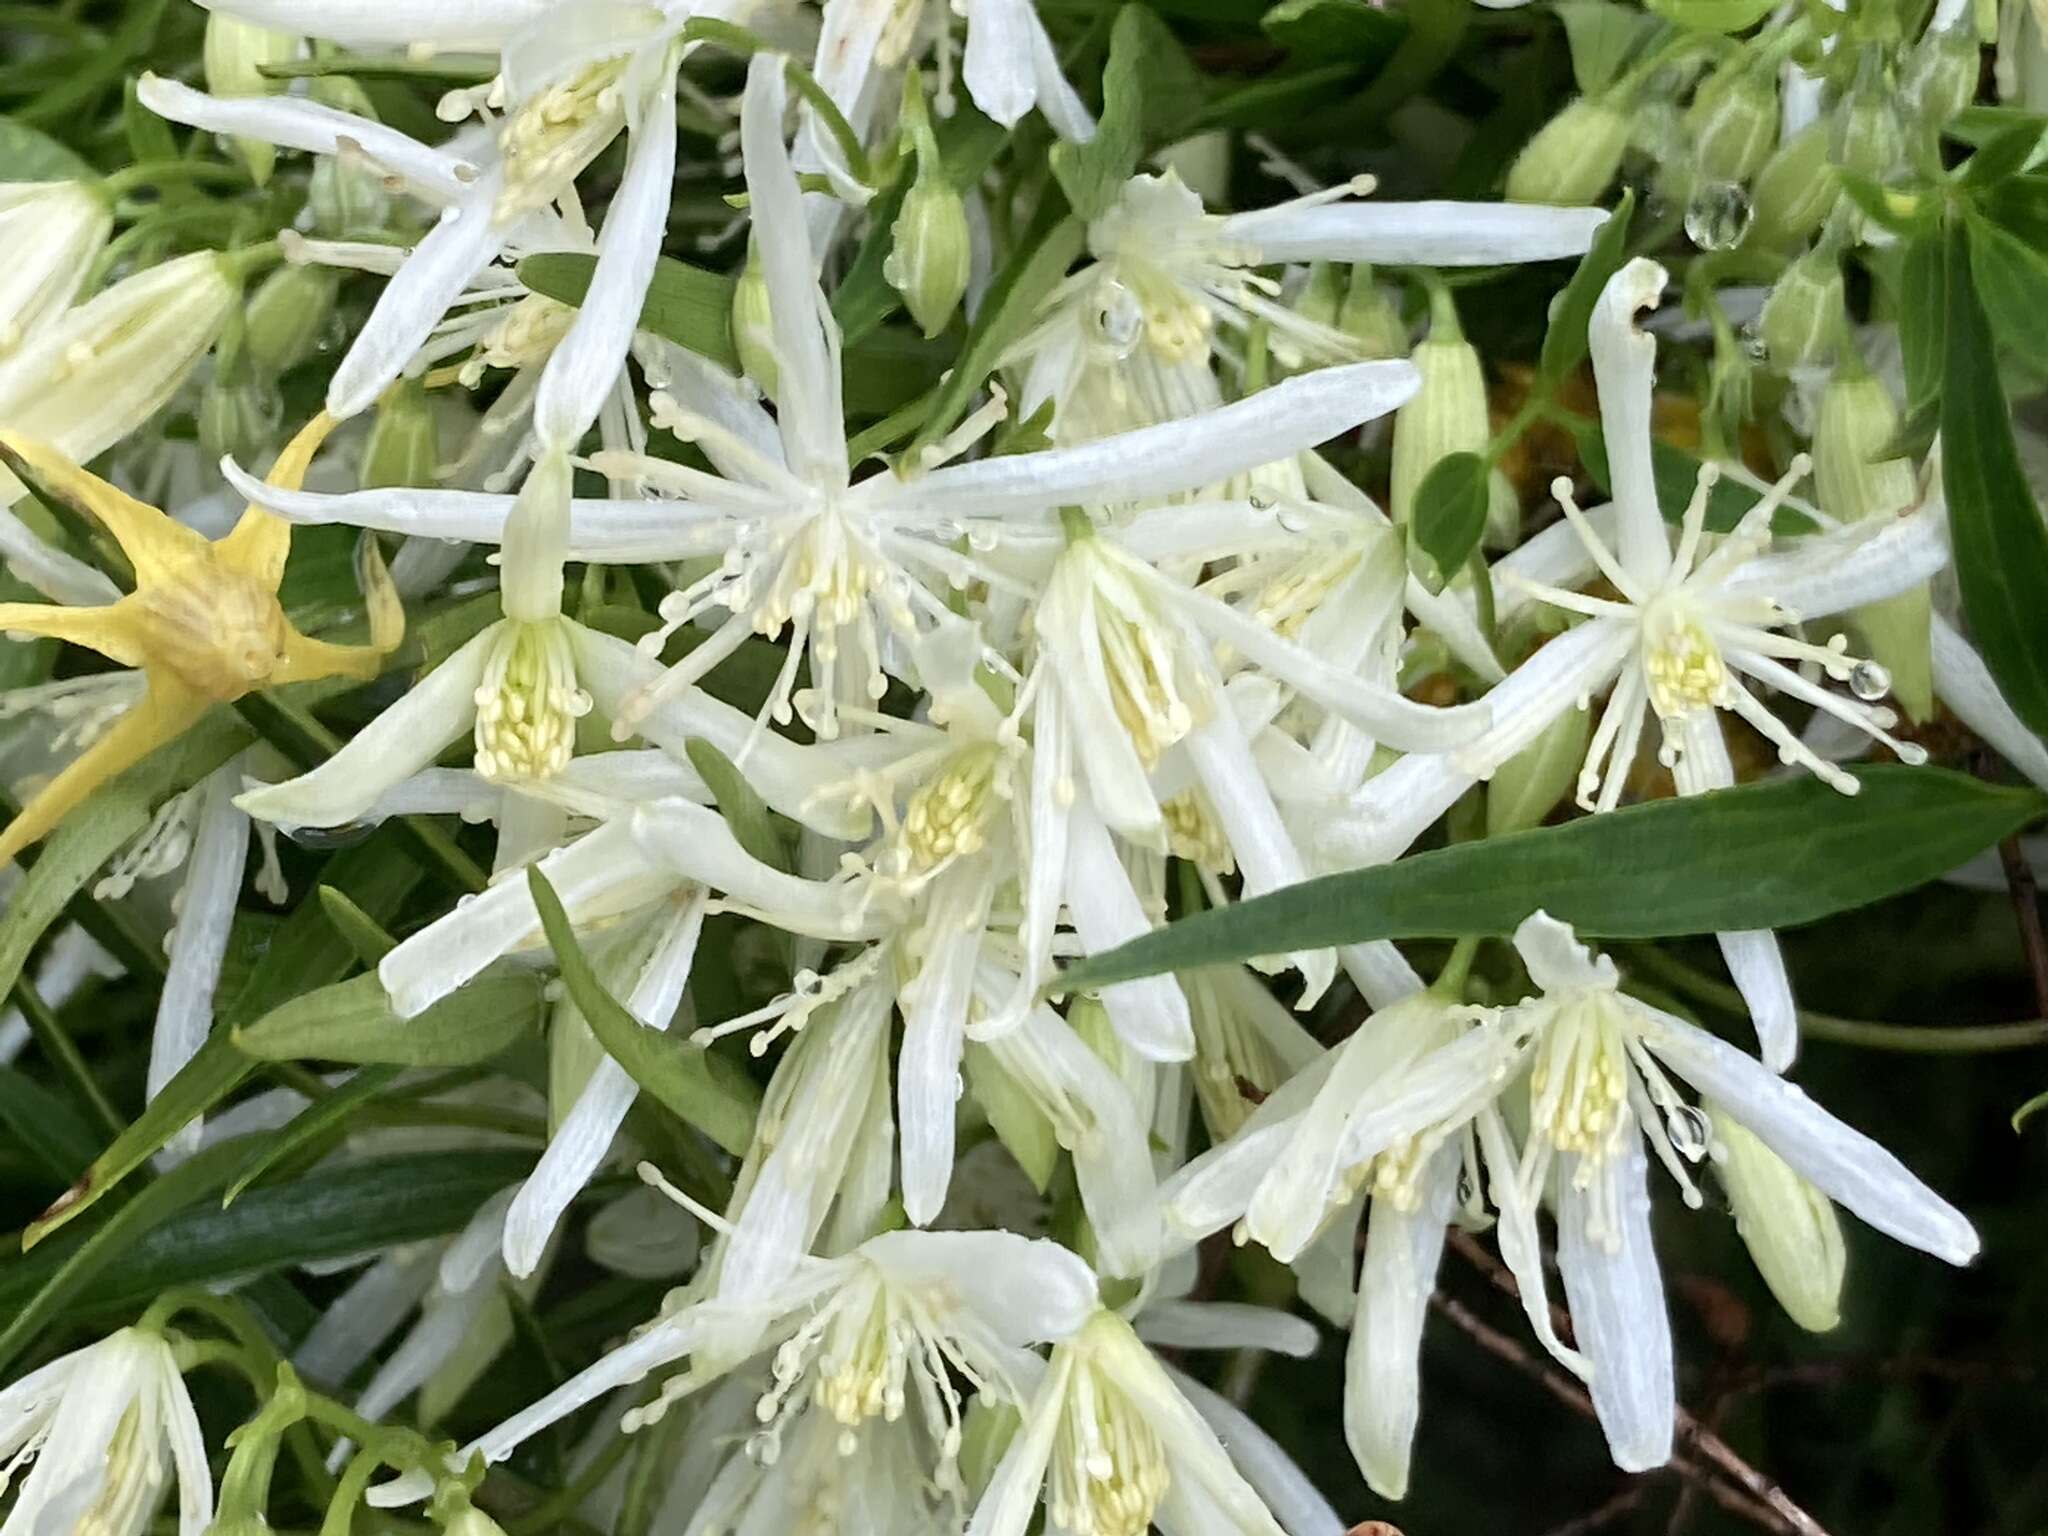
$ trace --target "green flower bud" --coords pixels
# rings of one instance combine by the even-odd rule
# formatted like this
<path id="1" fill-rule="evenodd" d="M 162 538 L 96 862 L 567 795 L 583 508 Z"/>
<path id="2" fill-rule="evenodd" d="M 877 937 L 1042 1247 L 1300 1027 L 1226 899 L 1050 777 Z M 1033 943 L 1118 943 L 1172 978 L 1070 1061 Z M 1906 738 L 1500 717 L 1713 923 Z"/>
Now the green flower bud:
<path id="1" fill-rule="evenodd" d="M 245 307 L 245 344 L 250 361 L 261 371 L 276 376 L 312 354 L 331 318 L 341 274 L 330 268 L 308 264 L 278 266 L 258 286 Z"/>
<path id="2" fill-rule="evenodd" d="M 1416 492 L 1434 465 L 1455 452 L 1483 452 L 1490 436 L 1490 419 L 1480 355 L 1464 338 L 1448 291 L 1439 289 L 1432 296 L 1432 330 L 1410 355 L 1421 377 L 1420 387 L 1396 413 L 1393 435 L 1389 513 L 1397 524 L 1405 524 L 1411 515 Z"/>
<path id="3" fill-rule="evenodd" d="M 1879 82 L 1874 64 L 1863 75 L 1833 117 L 1830 146 L 1832 158 L 1840 168 L 1880 182 L 1890 176 L 1904 159 L 1904 135 L 1899 116 L 1897 92 Z"/>
<path id="4" fill-rule="evenodd" d="M 233 376 L 216 376 L 203 388 L 197 412 L 199 442 L 212 459 L 230 455 L 245 463 L 259 457 L 273 441 L 282 417 L 282 403 L 275 390 L 238 369 Z"/>
<path id="5" fill-rule="evenodd" d="M 1575 98 L 1527 144 L 1508 172 L 1505 195 L 1509 201 L 1579 205 L 1593 204 L 1609 187 L 1618 170 L 1629 135 L 1628 114 L 1603 99 Z"/>
<path id="6" fill-rule="evenodd" d="M 1898 431 L 1898 413 L 1883 382 L 1857 365 L 1837 372 L 1822 394 L 1813 441 L 1815 485 L 1821 509 L 1848 523 L 1892 516 L 1912 505 L 1918 493 L 1913 463 L 1906 457 L 1876 458 Z M 1910 718 L 1921 722 L 1932 715 L 1930 593 L 1925 583 L 1887 599 L 1851 610 L 1847 618 L 1863 641 L 1862 649 L 1889 674 L 1892 697 Z"/>
<path id="7" fill-rule="evenodd" d="M 1408 329 L 1389 290 L 1375 280 L 1372 266 L 1361 262 L 1352 268 L 1348 287 L 1334 323 L 1338 329 L 1355 342 L 1363 359 L 1391 359 L 1406 356 L 1409 350 Z"/>
<path id="8" fill-rule="evenodd" d="M 1757 324 L 1772 364 L 1781 370 L 1822 359 L 1832 349 L 1844 315 L 1843 281 L 1839 260 L 1833 251 L 1817 249 L 1800 258 L 1785 270 L 1770 289 Z"/>
<path id="9" fill-rule="evenodd" d="M 884 264 L 884 276 L 900 292 L 911 315 L 929 339 L 946 327 L 966 290 L 970 271 L 970 238 L 963 198 L 942 176 L 927 176 L 922 170 L 904 200 L 892 229 L 892 249 Z"/>
<path id="10" fill-rule="evenodd" d="M 970 1402 L 962 1422 L 961 1442 L 958 1454 L 958 1468 L 970 1500 L 979 1499 L 1022 1425 L 1021 1415 L 1017 1407 L 978 1393 Z"/>
<path id="11" fill-rule="evenodd" d="M 1723 85 L 1703 88 L 1686 114 L 1684 128 L 1694 156 L 1698 177 L 1707 181 L 1746 182 L 1762 168 L 1777 140 L 1779 113 L 1775 78 L 1767 72 L 1747 69 Z"/>
<path id="12" fill-rule="evenodd" d="M 1838 1219 L 1831 1202 L 1739 1123 L 1716 1106 L 1706 1105 L 1718 1147 L 1720 1176 L 1730 1200 L 1738 1232 L 1770 1290 L 1794 1321 L 1811 1332 L 1826 1332 L 1838 1325 L 1846 1252 Z"/>
<path id="13" fill-rule="evenodd" d="M 395 486 L 433 486 L 440 463 L 437 425 L 431 400 L 420 381 L 407 379 L 392 386 L 378 401 L 363 457 L 360 480 L 364 489 Z"/>
<path id="14" fill-rule="evenodd" d="M 1753 216 L 1749 238 L 1764 248 L 1785 249 L 1805 241 L 1819 228 L 1840 194 L 1839 182 L 1828 159 L 1828 128 L 1824 120 L 1811 124 L 1778 147 L 1759 172 L 1753 186 Z"/>
<path id="15" fill-rule="evenodd" d="M 1531 743 L 1501 765 L 1488 784 L 1486 798 L 1486 832 L 1489 837 L 1539 826 L 1573 787 L 1587 751 L 1591 730 L 1591 712 L 1579 709 L 1566 709 Z"/>
<path id="16" fill-rule="evenodd" d="M 392 198 L 378 174 L 358 157 L 346 153 L 318 158 L 313 168 L 308 183 L 308 205 L 317 232 L 332 237 L 381 230 L 391 216 Z"/>
<path id="17" fill-rule="evenodd" d="M 734 345 L 744 372 L 770 401 L 774 399 L 778 388 L 778 368 L 773 338 L 769 292 L 754 243 L 750 241 L 748 257 L 734 290 L 730 323 Z"/>
<path id="18" fill-rule="evenodd" d="M 1910 57 L 1902 92 L 1908 108 L 1924 127 L 1939 129 L 1974 101 L 1980 78 L 1980 50 L 1970 26 L 1966 23 L 1926 33 Z"/>
<path id="19" fill-rule="evenodd" d="M 1050 1187 L 1061 1151 L 1054 1126 L 1031 1093 L 988 1047 L 969 1041 L 963 1055 L 963 1073 L 969 1091 L 998 1138 L 1041 1194 Z"/>
<path id="20" fill-rule="evenodd" d="M 300 44 L 296 37 L 233 18 L 221 11 L 212 11 L 207 18 L 203 54 L 206 83 L 213 95 L 230 97 L 275 94 L 287 83 L 263 74 L 262 65 L 288 62 L 298 55 Z M 232 142 L 259 187 L 266 183 L 275 165 L 276 148 L 266 141 L 238 136 Z"/>

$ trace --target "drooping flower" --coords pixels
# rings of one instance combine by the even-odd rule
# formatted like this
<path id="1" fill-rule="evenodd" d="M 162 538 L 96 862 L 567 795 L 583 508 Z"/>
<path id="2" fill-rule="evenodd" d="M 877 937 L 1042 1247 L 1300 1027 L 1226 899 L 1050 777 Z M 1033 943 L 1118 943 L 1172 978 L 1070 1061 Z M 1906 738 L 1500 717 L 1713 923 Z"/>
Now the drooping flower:
<path id="1" fill-rule="evenodd" d="M 0 358 L 10 354 L 43 323 L 64 311 L 79 292 L 112 228 L 112 210 L 107 198 L 87 182 L 63 181 L 0 182 L 0 240 L 11 253 L 6 272 L 0 275 Z"/>

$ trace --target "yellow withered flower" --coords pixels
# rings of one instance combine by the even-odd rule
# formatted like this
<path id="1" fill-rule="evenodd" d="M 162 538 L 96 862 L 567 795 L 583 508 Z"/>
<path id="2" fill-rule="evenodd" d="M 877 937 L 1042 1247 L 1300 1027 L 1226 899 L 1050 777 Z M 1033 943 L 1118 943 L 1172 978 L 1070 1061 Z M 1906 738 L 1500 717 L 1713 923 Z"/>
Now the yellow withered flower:
<path id="1" fill-rule="evenodd" d="M 290 550 L 291 524 L 252 503 L 229 533 L 214 542 L 95 476 L 40 442 L 0 431 L 0 460 L 34 486 L 96 522 L 112 536 L 135 570 L 135 590 L 110 604 L 98 607 L 0 603 L 0 632 L 53 637 L 84 646 L 145 674 L 148 688 L 141 701 L 39 792 L 0 834 L 0 868 L 48 832 L 99 786 L 189 728 L 216 704 L 235 701 L 253 690 L 337 676 L 371 679 L 402 636 L 404 623 L 398 595 L 372 545 L 364 580 L 372 641 L 363 646 L 333 644 L 301 634 L 286 617 L 277 595 Z M 322 412 L 278 455 L 269 483 L 295 490 L 336 421 Z"/>

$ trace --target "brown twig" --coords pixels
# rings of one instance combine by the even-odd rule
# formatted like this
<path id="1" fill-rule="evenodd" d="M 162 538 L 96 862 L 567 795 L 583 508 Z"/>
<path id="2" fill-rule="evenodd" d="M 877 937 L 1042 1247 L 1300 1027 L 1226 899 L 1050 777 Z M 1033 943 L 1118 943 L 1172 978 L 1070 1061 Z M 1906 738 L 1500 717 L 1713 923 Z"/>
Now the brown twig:
<path id="1" fill-rule="evenodd" d="M 1824 1527 L 1778 1486 L 1743 1459 L 1716 1434 L 1682 1406 L 1675 1406 L 1677 1439 L 1723 1475 L 1752 1500 L 1770 1510 L 1784 1527 L 1801 1536 L 1829 1536 Z M 1519 1288 L 1510 1272 L 1468 1233 L 1453 1230 L 1449 1245 L 1462 1257 L 1479 1269 L 1498 1290 L 1519 1300 Z M 1573 1338 L 1568 1313 L 1552 1304 L 1553 1321 L 1561 1338 Z M 1705 1485 L 1711 1494 L 1717 1485 Z"/>
<path id="2" fill-rule="evenodd" d="M 1641 1484 L 1630 1484 L 1595 1508 L 1552 1528 L 1544 1536 L 1587 1536 L 1633 1512 L 1641 1504 L 1646 1491 Z"/>
<path id="3" fill-rule="evenodd" d="M 2037 883 L 2016 834 L 2001 840 L 1998 849 L 2010 896 L 2018 922 L 2023 950 L 2034 989 L 2037 1011 L 2048 1017 L 2048 936 L 2044 936 Z"/>

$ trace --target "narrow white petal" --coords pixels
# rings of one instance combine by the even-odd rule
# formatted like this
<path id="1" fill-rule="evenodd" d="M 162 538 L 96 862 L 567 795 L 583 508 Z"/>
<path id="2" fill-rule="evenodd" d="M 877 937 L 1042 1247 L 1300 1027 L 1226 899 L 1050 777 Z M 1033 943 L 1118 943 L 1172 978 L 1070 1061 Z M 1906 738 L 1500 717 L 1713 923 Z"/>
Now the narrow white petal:
<path id="1" fill-rule="evenodd" d="M 1313 1355 L 1321 1343 L 1321 1334 L 1311 1322 L 1272 1307 L 1246 1303 L 1167 1300 L 1152 1302 L 1135 1318 L 1134 1327 L 1140 1338 L 1157 1347 L 1206 1350 L 1257 1349 L 1304 1359 Z"/>
<path id="2" fill-rule="evenodd" d="M 971 867 L 961 870 L 961 880 L 942 878 L 931 895 L 937 919 L 928 928 L 944 924 L 944 931 L 934 936 L 917 976 L 900 1003 L 905 1027 L 898 1055 L 899 1122 L 902 1146 L 902 1193 L 906 1215 L 918 1226 L 927 1225 L 938 1216 L 952 1178 L 956 1136 L 956 1115 L 965 1025 L 993 882 L 985 870 Z"/>
<path id="3" fill-rule="evenodd" d="M 1641 1472 L 1663 1466 L 1670 1458 L 1675 1418 L 1673 1359 L 1669 1318 L 1650 1234 L 1646 1158 L 1637 1145 L 1588 1168 L 1573 1154 L 1559 1154 L 1557 1169 L 1558 1259 L 1572 1320 L 1591 1368 L 1588 1387 L 1615 1462 L 1624 1471 Z M 1592 1234 L 1594 1196 L 1576 1185 L 1582 1175 L 1599 1187 L 1598 1204 L 1615 1218 L 1615 1231 Z"/>
<path id="4" fill-rule="evenodd" d="M 639 1092 L 636 1083 L 616 1061 L 607 1056 L 599 1064 L 554 1133 L 534 1170 L 520 1186 L 504 1218 L 502 1250 L 505 1265 L 516 1279 L 533 1274 L 563 1214 L 599 1166 Z"/>
<path id="5" fill-rule="evenodd" d="M 1490 777 L 1497 768 L 1531 743 L 1566 710 L 1582 706 L 1614 676 L 1636 644 L 1634 627 L 1605 617 L 1578 624 L 1541 646 L 1485 697 L 1493 712 L 1493 724 L 1484 737 L 1455 753 L 1458 764 L 1478 777 Z"/>
<path id="6" fill-rule="evenodd" d="M 1070 814 L 1066 902 L 1085 953 L 1101 952 L 1149 931 L 1152 927 L 1106 830 L 1086 803 L 1077 803 Z M 1184 1061 L 1193 1055 L 1194 1041 L 1186 1000 L 1173 976 L 1165 975 L 1111 985 L 1101 990 L 1100 998 L 1122 1040 L 1141 1055 L 1156 1061 Z"/>
<path id="7" fill-rule="evenodd" d="M 438 1257 L 430 1247 L 396 1249 L 369 1266 L 323 1313 L 292 1354 L 292 1363 L 308 1380 L 330 1389 L 337 1388 L 395 1332 L 434 1281 Z"/>
<path id="8" fill-rule="evenodd" d="M 1223 236 L 1255 245 L 1261 262 L 1333 261 L 1442 267 L 1503 264 L 1574 257 L 1584 253 L 1607 216 L 1605 209 L 1455 201 L 1392 202 L 1335 202 L 1234 215 L 1223 220 Z"/>
<path id="9" fill-rule="evenodd" d="M 1595 307 L 1589 330 L 1590 349 L 1598 388 L 1604 441 L 1617 516 L 1618 555 L 1625 570 L 1649 587 L 1661 581 L 1671 562 L 1670 542 L 1657 497 L 1651 457 L 1651 416 L 1657 342 L 1634 323 L 1637 312 L 1658 304 L 1668 275 L 1657 263 L 1638 256 L 1610 278 Z"/>
<path id="10" fill-rule="evenodd" d="M 214 1514 L 212 1479 L 203 1434 L 187 1389 L 167 1348 L 161 1380 L 162 1410 L 166 1437 L 179 1484 L 179 1536 L 202 1536 Z"/>
<path id="11" fill-rule="evenodd" d="M 905 1284 L 947 1294 L 1003 1342 L 1019 1346 L 1058 1343 L 1077 1331 L 1099 1306 L 1095 1274 L 1077 1254 L 1055 1242 L 1004 1230 L 930 1232 L 894 1231 L 870 1239 L 861 1250 Z"/>
<path id="12" fill-rule="evenodd" d="M 1401 854 L 1478 781 L 1477 775 L 1462 768 L 1448 755 L 1416 753 L 1405 756 L 1365 783 L 1346 803 L 1334 808 L 1320 832 L 1323 850 L 1340 867 L 1362 867 L 1389 862 Z"/>
<path id="13" fill-rule="evenodd" d="M 882 919 L 856 912 L 856 892 L 848 886 L 790 876 L 755 858 L 742 847 L 722 815 L 709 808 L 675 800 L 638 808 L 629 819 L 633 836 L 645 854 L 681 877 L 714 889 L 769 914 L 786 930 L 830 938 L 859 936 L 874 929 Z"/>
<path id="14" fill-rule="evenodd" d="M 122 595 L 119 588 L 99 570 L 53 547 L 28 528 L 6 505 L 0 505 L 0 556 L 14 575 L 56 602 L 67 605 L 111 604 Z M 6 503 L 22 492 L 11 472 L 0 469 L 0 503 Z"/>
<path id="15" fill-rule="evenodd" d="M 1587 989 L 1612 989 L 1619 976 L 1610 958 L 1599 956 L 1578 940 L 1574 928 L 1539 909 L 1520 924 L 1513 937 L 1514 945 L 1534 984 L 1545 993 L 1559 993 Z"/>
<path id="16" fill-rule="evenodd" d="M 1024 1408 L 1022 1425 L 1011 1441 L 974 1510 L 964 1536 L 1025 1536 L 1039 1501 L 1075 1364 L 1070 1352 L 1056 1350 L 1050 1366 L 1031 1401 Z"/>
<path id="17" fill-rule="evenodd" d="M 1380 940 L 1338 948 L 1337 953 L 1341 966 L 1373 1010 L 1383 1009 L 1424 988 L 1422 980 L 1391 941 Z"/>
<path id="18" fill-rule="evenodd" d="M 1786 552 L 1761 556 L 1739 566 L 1726 578 L 1725 590 L 1754 593 L 1770 599 L 1800 618 L 1819 618 L 1891 596 L 1922 584 L 1948 565 L 1949 551 L 1945 517 L 1942 508 L 1929 506 L 1903 517 L 1888 519 L 1876 527 L 1860 523 L 1800 538 Z"/>
<path id="19" fill-rule="evenodd" d="M 1997 750 L 2005 759 L 2036 785 L 2048 790 L 2048 748 L 2011 709 L 1976 649 L 1938 613 L 1932 617 L 1931 640 L 1934 685 L 1937 696 L 1968 728 Z"/>
<path id="20" fill-rule="evenodd" d="M 1037 95 L 1032 58 L 1032 32 L 1036 19 L 1031 0 L 969 0 L 966 14 L 969 21 L 961 75 L 977 108 L 1003 127 L 1013 127 L 1034 104 Z"/>

